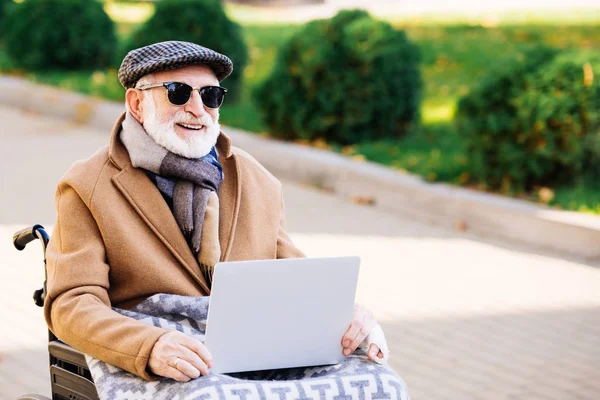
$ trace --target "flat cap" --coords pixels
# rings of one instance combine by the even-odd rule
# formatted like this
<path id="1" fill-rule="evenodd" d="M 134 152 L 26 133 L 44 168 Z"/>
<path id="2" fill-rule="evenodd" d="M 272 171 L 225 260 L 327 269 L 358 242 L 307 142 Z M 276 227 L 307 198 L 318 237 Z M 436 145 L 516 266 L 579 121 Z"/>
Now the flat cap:
<path id="1" fill-rule="evenodd" d="M 132 50 L 126 55 L 122 62 L 118 72 L 118 78 L 124 88 L 133 88 L 139 79 L 145 75 L 156 72 L 175 69 L 191 65 L 207 65 L 212 69 L 219 81 L 223 80 L 233 72 L 233 65 L 231 60 L 226 56 L 208 48 L 193 43 L 181 41 L 165 41 Z"/>

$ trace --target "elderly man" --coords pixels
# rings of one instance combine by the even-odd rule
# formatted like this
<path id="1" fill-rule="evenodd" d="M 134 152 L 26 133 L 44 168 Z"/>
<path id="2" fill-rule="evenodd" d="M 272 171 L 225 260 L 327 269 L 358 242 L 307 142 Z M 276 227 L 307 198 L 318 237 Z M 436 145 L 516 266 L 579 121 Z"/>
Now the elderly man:
<path id="1" fill-rule="evenodd" d="M 115 123 L 108 145 L 86 160 L 75 163 L 58 184 L 55 201 L 58 215 L 54 233 L 47 252 L 48 292 L 44 308 L 46 321 L 57 337 L 83 352 L 149 380 L 161 376 L 184 382 L 208 374 L 213 361 L 209 351 L 202 343 L 179 332 L 146 325 L 111 310 L 111 306 L 128 309 L 157 292 L 191 296 L 209 296 L 214 265 L 221 261 L 304 257 L 303 253 L 295 247 L 284 228 L 284 208 L 281 183 L 247 153 L 233 146 L 219 126 L 219 110 L 227 90 L 219 85 L 232 71 L 232 62 L 224 55 L 189 42 L 162 42 L 131 51 L 124 59 L 119 70 L 119 80 L 126 89 L 126 111 Z M 341 341 L 346 356 L 354 351 L 376 323 L 371 313 L 356 305 L 353 320 Z M 370 345 L 369 358 L 384 357 L 377 346 Z"/>

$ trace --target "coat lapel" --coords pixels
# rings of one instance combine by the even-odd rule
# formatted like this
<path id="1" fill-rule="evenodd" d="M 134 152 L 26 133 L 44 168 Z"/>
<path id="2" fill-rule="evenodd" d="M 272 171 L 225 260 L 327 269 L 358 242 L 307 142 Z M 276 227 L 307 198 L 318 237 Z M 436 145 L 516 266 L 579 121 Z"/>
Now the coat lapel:
<path id="1" fill-rule="evenodd" d="M 206 293 L 211 293 L 207 283 L 202 275 L 198 264 L 175 220 L 170 209 L 154 184 L 142 170 L 133 167 L 126 149 L 118 138 L 125 113 L 117 121 L 113 129 L 109 149 L 109 158 L 121 171 L 112 178 L 113 182 L 142 219 L 175 257 L 194 278 Z M 217 148 L 219 152 L 219 160 L 223 167 L 224 179 L 218 191 L 219 201 L 219 240 L 221 248 L 221 261 L 227 260 L 233 244 L 233 239 L 237 223 L 241 190 L 239 179 L 239 167 L 236 157 L 231 152 L 230 144 L 231 140 L 221 132 L 217 142 Z"/>
<path id="2" fill-rule="evenodd" d="M 139 215 L 154 233 L 195 279 L 206 293 L 210 292 L 207 283 L 203 277 L 196 261 L 168 206 L 155 186 L 143 171 L 135 168 L 130 164 L 111 179 Z"/>
<path id="3" fill-rule="evenodd" d="M 223 156 L 219 157 L 224 173 L 224 179 L 218 191 L 219 203 L 219 239 L 221 246 L 221 257 L 220 261 L 228 261 L 233 244 L 239 211 L 241 193 L 241 182 L 239 178 L 239 167 L 236 155 L 228 157 Z"/>

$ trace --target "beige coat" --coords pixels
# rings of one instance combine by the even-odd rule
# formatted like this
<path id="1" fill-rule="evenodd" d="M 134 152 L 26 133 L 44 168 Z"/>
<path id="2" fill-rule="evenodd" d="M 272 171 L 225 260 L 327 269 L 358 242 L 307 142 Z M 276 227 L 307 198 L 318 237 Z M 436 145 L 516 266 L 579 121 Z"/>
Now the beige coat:
<path id="1" fill-rule="evenodd" d="M 129 156 L 119 137 L 123 113 L 113 128 L 109 146 L 101 149 L 88 160 L 77 162 L 59 182 L 55 199 L 58 217 L 47 253 L 48 293 L 44 307 L 46 322 L 57 337 L 81 351 L 147 379 L 152 379 L 146 368 L 151 349 L 160 336 L 166 332 L 160 328 L 148 326 L 112 311 L 110 307 L 130 308 L 155 293 L 169 293 L 191 296 L 209 295 L 210 291 L 197 263 L 168 206 L 158 190 L 143 171 L 132 167 Z M 221 132 L 217 142 L 224 178 L 219 190 L 219 240 L 222 251 L 221 261 L 304 257 L 303 253 L 295 247 L 284 230 L 284 208 L 281 183 L 244 151 L 231 146 L 231 140 Z"/>

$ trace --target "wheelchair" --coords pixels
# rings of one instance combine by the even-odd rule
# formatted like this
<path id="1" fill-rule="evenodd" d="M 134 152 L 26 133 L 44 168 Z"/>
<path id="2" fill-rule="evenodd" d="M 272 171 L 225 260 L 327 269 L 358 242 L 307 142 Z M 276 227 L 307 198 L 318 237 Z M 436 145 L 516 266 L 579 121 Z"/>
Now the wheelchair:
<path id="1" fill-rule="evenodd" d="M 86 361 L 84 354 L 62 342 L 48 329 L 48 338 L 49 364 L 51 383 L 51 400 L 57 400 L 98 400 L 98 394 Z M 46 287 L 47 275 L 45 254 L 50 238 L 43 226 L 38 224 L 16 232 L 13 236 L 13 245 L 18 250 L 23 250 L 27 244 L 36 239 L 41 241 L 44 257 L 45 280 L 42 288 L 35 291 L 33 297 L 35 304 L 39 307 L 43 307 L 46 294 Z M 18 400 L 50 400 L 47 396 L 34 394 L 22 395 Z"/>

